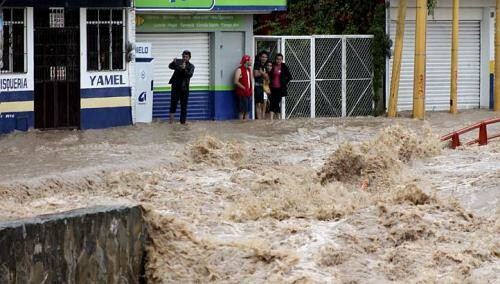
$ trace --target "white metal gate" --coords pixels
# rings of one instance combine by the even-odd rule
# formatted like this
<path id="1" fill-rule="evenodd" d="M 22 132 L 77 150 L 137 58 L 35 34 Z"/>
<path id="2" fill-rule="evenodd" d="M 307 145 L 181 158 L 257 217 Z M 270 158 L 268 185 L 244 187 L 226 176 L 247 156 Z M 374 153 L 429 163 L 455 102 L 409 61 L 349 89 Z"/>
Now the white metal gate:
<path id="1" fill-rule="evenodd" d="M 274 58 L 276 53 L 284 54 L 284 60 L 289 67 L 293 78 L 288 87 L 288 95 L 282 104 L 282 118 L 307 117 L 340 117 L 370 115 L 373 110 L 373 73 L 372 46 L 373 36 L 367 35 L 352 35 L 340 36 L 325 35 L 321 36 L 254 36 L 255 53 L 266 49 L 270 54 L 270 58 Z"/>

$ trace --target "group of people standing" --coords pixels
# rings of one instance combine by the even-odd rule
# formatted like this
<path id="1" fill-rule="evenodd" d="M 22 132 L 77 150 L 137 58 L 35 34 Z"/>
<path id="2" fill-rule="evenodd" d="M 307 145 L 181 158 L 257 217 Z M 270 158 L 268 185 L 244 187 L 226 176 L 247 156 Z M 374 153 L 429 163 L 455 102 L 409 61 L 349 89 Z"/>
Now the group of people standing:
<path id="1" fill-rule="evenodd" d="M 279 118 L 281 111 L 281 104 L 282 98 L 287 96 L 287 88 L 288 84 L 292 79 L 289 69 L 283 61 L 283 55 L 279 53 L 275 56 L 274 62 L 269 60 L 269 53 L 265 51 L 261 51 L 257 56 L 253 70 L 254 86 L 254 98 L 256 119 L 266 119 L 268 112 L 270 119 Z M 243 120 L 247 120 L 252 107 L 252 64 L 250 56 L 244 55 L 240 62 L 240 67 L 236 70 L 234 81 L 239 104 L 239 118 Z"/>
<path id="2" fill-rule="evenodd" d="M 235 92 L 238 98 L 239 117 L 242 121 L 248 119 L 252 109 L 252 93 L 254 97 L 256 119 L 265 119 L 268 112 L 270 119 L 279 118 L 281 111 L 281 104 L 282 98 L 287 96 L 287 88 L 288 84 L 292 79 L 290 71 L 286 64 L 283 61 L 283 55 L 279 53 L 274 57 L 274 62 L 269 60 L 269 53 L 265 51 L 261 51 L 257 56 L 253 71 L 251 58 L 248 54 L 243 56 L 235 73 L 234 81 L 235 85 Z M 193 75 L 195 67 L 190 61 L 191 57 L 191 52 L 185 49 L 182 53 L 182 59 L 175 59 L 168 65 L 174 72 L 169 82 L 172 86 L 170 110 L 170 122 L 173 122 L 179 100 L 181 105 L 180 122 L 182 125 L 186 122 L 190 80 Z M 254 84 L 251 83 L 254 77 Z"/>

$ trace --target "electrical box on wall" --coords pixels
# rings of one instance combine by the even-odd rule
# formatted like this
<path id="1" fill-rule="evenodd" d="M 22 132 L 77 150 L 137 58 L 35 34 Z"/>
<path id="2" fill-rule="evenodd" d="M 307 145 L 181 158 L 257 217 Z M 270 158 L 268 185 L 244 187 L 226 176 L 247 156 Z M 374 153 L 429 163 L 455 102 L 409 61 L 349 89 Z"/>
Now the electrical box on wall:
<path id="1" fill-rule="evenodd" d="M 136 75 L 136 81 L 134 99 L 135 114 L 135 119 L 134 123 L 138 122 L 147 123 L 152 122 L 153 98 L 153 60 L 151 51 L 152 45 L 151 43 L 136 43 L 135 54 L 136 63 L 135 67 Z"/>

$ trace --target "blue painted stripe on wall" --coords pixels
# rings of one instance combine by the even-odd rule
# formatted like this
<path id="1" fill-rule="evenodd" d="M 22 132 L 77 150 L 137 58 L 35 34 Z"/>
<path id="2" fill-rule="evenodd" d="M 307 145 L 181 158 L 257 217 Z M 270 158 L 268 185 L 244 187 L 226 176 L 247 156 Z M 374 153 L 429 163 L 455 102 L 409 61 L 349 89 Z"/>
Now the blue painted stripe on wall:
<path id="1" fill-rule="evenodd" d="M 490 74 L 490 86 L 489 101 L 490 101 L 489 105 L 489 109 L 492 110 L 493 110 L 494 106 L 494 82 L 495 78 L 494 74 Z"/>
<path id="2" fill-rule="evenodd" d="M 136 58 L 136 62 L 149 62 L 153 61 L 153 58 Z"/>
<path id="3" fill-rule="evenodd" d="M 110 0 L 106 1 L 98 0 L 74 0 L 70 1 L 64 0 L 7 0 L 3 5 L 7 7 L 11 6 L 18 7 L 47 7 L 73 7 L 77 8 L 82 7 L 131 7 L 131 0 Z"/>
<path id="4" fill-rule="evenodd" d="M 116 87 L 112 88 L 108 88 L 88 89 L 81 89 L 81 98 L 95 98 L 114 97 L 119 97 L 121 96 L 126 97 L 131 95 L 130 87 Z"/>
<path id="5" fill-rule="evenodd" d="M 187 120 L 208 120 L 213 119 L 213 104 L 212 99 L 211 92 L 207 91 L 191 91 L 189 95 L 187 115 Z M 169 117 L 170 101 L 171 92 L 155 92 L 153 100 L 153 117 L 160 119 L 166 119 Z M 179 117 L 180 113 L 180 102 L 177 107 L 176 117 Z"/>
<path id="6" fill-rule="evenodd" d="M 214 120 L 226 120 L 237 119 L 239 111 L 238 106 L 238 101 L 237 97 L 233 91 L 215 91 L 214 94 L 214 103 L 215 113 Z"/>
<path id="7" fill-rule="evenodd" d="M 2 92 L 4 91 L 0 92 L 0 102 L 7 102 L 26 101 L 33 101 L 34 99 L 34 92 L 32 91 L 28 91 L 8 92 Z"/>
<path id="8" fill-rule="evenodd" d="M 190 93 L 188 105 L 188 119 L 195 120 L 208 120 L 212 119 L 219 120 L 230 120 L 238 118 L 238 101 L 234 91 L 218 91 L 214 92 L 202 91 L 194 91 Z M 154 93 L 153 108 L 153 118 L 168 119 L 169 115 L 170 99 L 170 92 L 160 92 Z M 180 107 L 178 107 L 177 110 L 176 117 L 179 117 Z"/>
<path id="9" fill-rule="evenodd" d="M 128 125 L 132 124 L 131 107 L 118 107 L 114 108 L 104 108 L 82 109 L 80 112 L 81 125 L 81 129 L 96 129 Z"/>
<path id="10" fill-rule="evenodd" d="M 287 10 L 287 6 L 217 6 L 217 5 L 211 10 L 228 11 L 285 11 Z"/>
<path id="11" fill-rule="evenodd" d="M 11 132 L 15 130 L 26 131 L 30 128 L 34 128 L 34 112 L 25 112 L 5 113 L 5 112 L 0 115 L 0 134 L 5 134 Z"/>

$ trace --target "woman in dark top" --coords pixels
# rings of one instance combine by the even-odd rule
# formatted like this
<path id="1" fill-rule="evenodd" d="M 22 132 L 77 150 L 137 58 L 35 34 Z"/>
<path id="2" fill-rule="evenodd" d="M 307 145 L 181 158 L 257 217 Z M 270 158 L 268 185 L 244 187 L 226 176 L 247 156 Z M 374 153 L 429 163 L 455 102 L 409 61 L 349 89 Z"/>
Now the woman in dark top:
<path id="1" fill-rule="evenodd" d="M 268 53 L 265 51 L 261 51 L 257 56 L 254 66 L 254 91 L 255 113 L 257 119 L 264 119 L 265 113 L 265 101 L 263 87 L 264 80 L 268 79 L 266 70 L 265 65 L 268 60 Z"/>
<path id="2" fill-rule="evenodd" d="M 279 53 L 275 58 L 275 63 L 272 70 L 269 74 L 271 89 L 271 93 L 269 97 L 270 105 L 270 118 L 274 119 L 275 113 L 278 117 L 281 112 L 281 105 L 282 97 L 287 97 L 287 85 L 292 79 L 289 69 L 285 63 L 283 63 L 283 55 Z"/>

